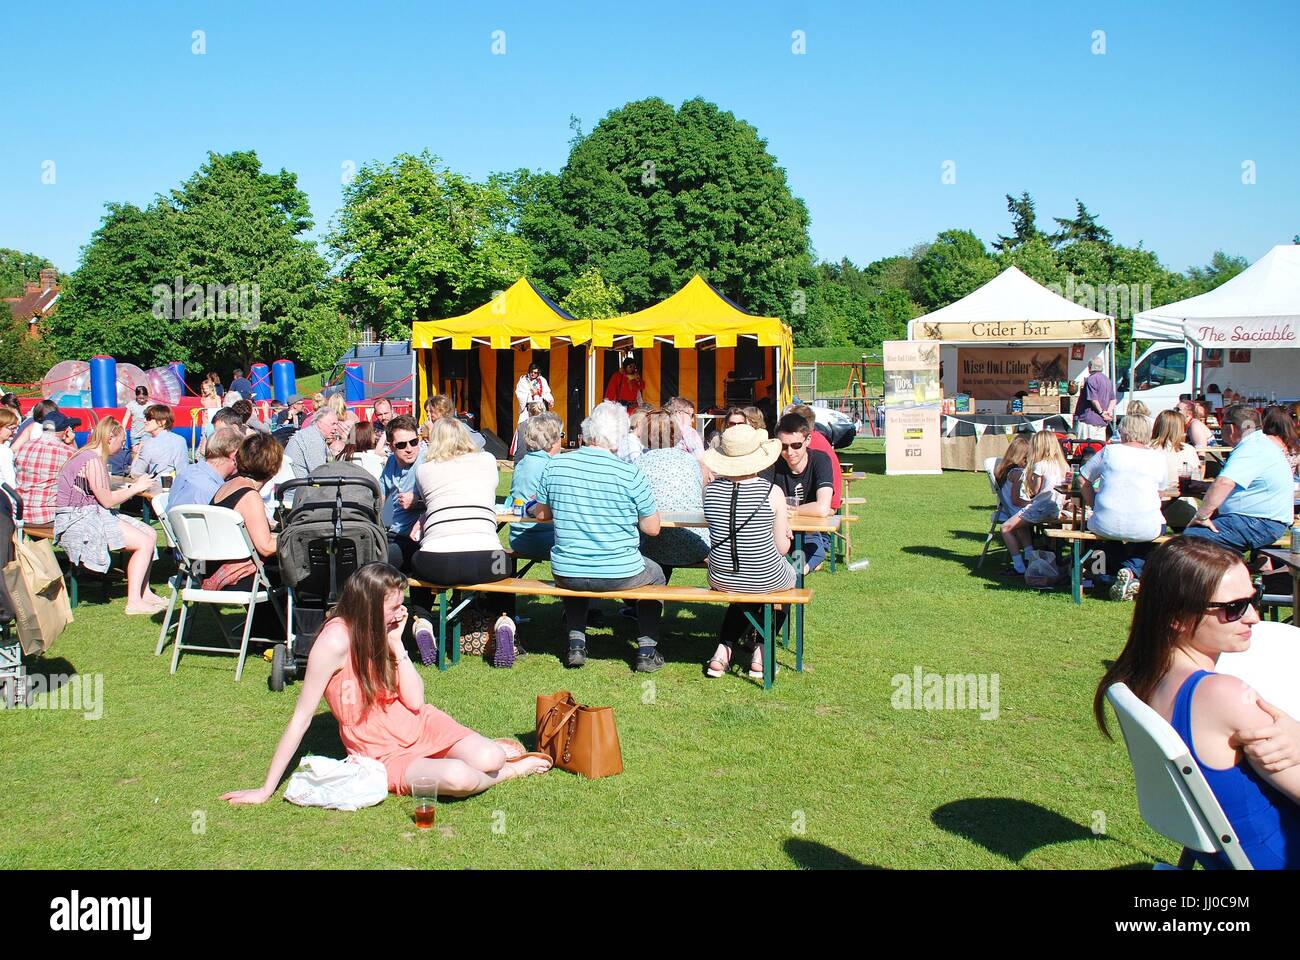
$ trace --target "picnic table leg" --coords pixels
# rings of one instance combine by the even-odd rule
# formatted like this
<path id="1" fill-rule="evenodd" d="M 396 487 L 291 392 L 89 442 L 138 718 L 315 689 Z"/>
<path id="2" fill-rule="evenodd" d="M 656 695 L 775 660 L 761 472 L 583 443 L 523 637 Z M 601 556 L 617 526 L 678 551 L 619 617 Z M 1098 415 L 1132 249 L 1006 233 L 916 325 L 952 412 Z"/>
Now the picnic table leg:
<path id="1" fill-rule="evenodd" d="M 1082 604 L 1081 571 L 1082 560 L 1080 552 L 1080 542 L 1074 539 L 1071 543 L 1071 577 L 1072 599 L 1077 604 Z"/>
<path id="2" fill-rule="evenodd" d="M 804 584 L 804 568 L 805 562 L 803 550 L 803 536 L 801 532 L 794 532 L 794 550 L 796 557 L 795 571 L 796 575 L 796 587 L 802 588 Z M 795 627 L 797 645 L 801 646 L 803 638 L 803 604 L 795 606 L 797 619 Z"/>
<path id="3" fill-rule="evenodd" d="M 781 642 L 783 649 L 789 649 L 790 645 L 791 622 L 791 618 L 788 614 L 784 622 L 782 630 L 782 638 Z"/>
<path id="4" fill-rule="evenodd" d="M 766 603 L 764 607 L 764 690 L 770 690 L 773 686 L 775 670 L 775 659 L 772 624 L 772 615 L 773 607 L 771 603 Z"/>
<path id="5" fill-rule="evenodd" d="M 443 590 L 438 594 L 439 608 L 439 618 L 437 664 L 439 671 L 445 671 L 448 667 L 446 660 L 447 601 L 447 591 Z"/>
<path id="6" fill-rule="evenodd" d="M 452 622 L 451 653 L 451 661 L 452 665 L 458 665 L 460 661 L 460 655 L 461 619 L 457 614 Z M 455 598 L 455 594 L 453 593 L 453 602 Z"/>

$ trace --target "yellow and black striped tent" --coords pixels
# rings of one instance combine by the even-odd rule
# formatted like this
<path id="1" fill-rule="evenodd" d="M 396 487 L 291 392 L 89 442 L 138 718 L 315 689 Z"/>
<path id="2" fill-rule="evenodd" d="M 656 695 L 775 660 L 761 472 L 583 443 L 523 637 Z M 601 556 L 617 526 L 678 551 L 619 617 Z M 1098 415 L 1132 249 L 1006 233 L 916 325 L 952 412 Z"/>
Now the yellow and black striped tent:
<path id="1" fill-rule="evenodd" d="M 645 310 L 604 320 L 582 321 L 572 317 L 523 278 L 491 301 L 460 317 L 414 323 L 412 336 L 420 406 L 432 392 L 450 394 L 459 409 L 473 414 L 480 429 L 491 431 L 509 442 L 519 411 L 513 390 L 530 363 L 536 362 L 550 384 L 568 439 L 576 438 L 578 423 L 604 396 L 607 383 L 627 354 L 636 355 L 645 383 L 643 395 L 647 403 L 659 404 L 678 394 L 689 399 L 702 411 L 734 401 L 746 403 L 762 399 L 770 386 L 776 389 L 778 405 L 783 407 L 791 398 L 793 354 L 791 330 L 778 318 L 748 314 L 697 274 L 678 292 Z"/>
<path id="2" fill-rule="evenodd" d="M 449 394 L 459 410 L 473 413 L 478 428 L 495 433 L 507 443 L 512 439 L 519 411 L 514 391 L 517 383 L 535 361 L 552 388 L 556 412 L 565 423 L 566 436 L 574 434 L 587 409 L 588 344 L 591 337 L 591 321 L 576 320 L 523 277 L 487 303 L 460 317 L 413 323 L 412 348 L 415 355 L 420 417 L 425 399 L 433 393 Z"/>

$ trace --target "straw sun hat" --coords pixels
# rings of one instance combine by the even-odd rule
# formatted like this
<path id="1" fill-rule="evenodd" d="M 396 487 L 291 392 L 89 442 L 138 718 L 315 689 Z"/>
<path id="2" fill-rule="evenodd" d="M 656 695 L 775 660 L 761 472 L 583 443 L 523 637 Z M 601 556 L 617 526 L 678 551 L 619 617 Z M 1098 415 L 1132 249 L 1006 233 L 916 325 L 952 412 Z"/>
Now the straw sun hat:
<path id="1" fill-rule="evenodd" d="M 715 474 L 728 477 L 745 476 L 757 473 L 774 463 L 781 451 L 780 441 L 776 439 L 767 439 L 766 434 L 744 424 L 730 427 L 723 432 L 720 447 L 716 450 L 706 450 L 701 457 L 707 467 Z"/>

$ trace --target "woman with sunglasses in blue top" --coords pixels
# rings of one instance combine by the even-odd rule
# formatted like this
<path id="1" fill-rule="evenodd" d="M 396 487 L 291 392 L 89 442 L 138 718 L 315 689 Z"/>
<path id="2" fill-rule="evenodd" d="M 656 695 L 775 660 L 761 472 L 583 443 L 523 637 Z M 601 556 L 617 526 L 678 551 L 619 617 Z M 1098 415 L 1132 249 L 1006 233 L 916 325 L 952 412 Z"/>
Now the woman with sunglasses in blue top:
<path id="1" fill-rule="evenodd" d="M 1253 624 L 1259 622 L 1251 576 L 1239 555 L 1203 539 L 1178 537 L 1153 550 L 1147 562 L 1127 644 L 1103 678 L 1094 699 L 1094 713 L 1101 730 L 1108 735 L 1103 707 L 1107 688 L 1121 681 L 1169 722 L 1184 741 L 1241 842 L 1241 848 L 1257 869 L 1300 868 L 1300 724 L 1258 696 L 1243 680 L 1213 671 L 1220 653 L 1248 650 Z M 1207 868 L 1227 867 L 1226 857 L 1197 855 Z"/>

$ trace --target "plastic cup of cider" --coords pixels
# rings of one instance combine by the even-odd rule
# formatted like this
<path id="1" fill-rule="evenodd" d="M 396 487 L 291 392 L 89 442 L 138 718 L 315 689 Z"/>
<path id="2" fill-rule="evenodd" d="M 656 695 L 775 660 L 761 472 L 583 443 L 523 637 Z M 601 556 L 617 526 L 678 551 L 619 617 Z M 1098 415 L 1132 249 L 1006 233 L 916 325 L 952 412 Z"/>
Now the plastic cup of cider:
<path id="1" fill-rule="evenodd" d="M 438 781 L 431 777 L 418 777 L 411 780 L 411 787 L 414 804 L 414 819 L 418 829 L 431 829 L 435 824 L 438 789 Z"/>

